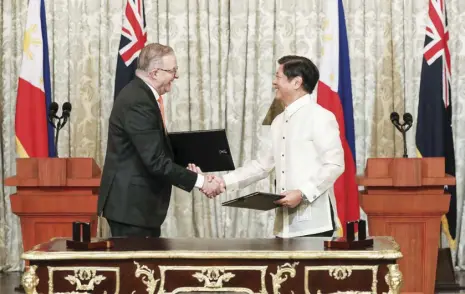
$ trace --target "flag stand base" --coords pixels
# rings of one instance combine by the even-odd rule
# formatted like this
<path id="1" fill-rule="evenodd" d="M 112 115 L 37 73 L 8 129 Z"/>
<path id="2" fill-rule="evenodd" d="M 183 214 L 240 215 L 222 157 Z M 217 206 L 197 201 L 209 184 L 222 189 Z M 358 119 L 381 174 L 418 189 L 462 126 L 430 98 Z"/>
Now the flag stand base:
<path id="1" fill-rule="evenodd" d="M 456 281 L 454 269 L 452 261 L 451 253 L 450 248 L 439 248 L 438 253 L 436 274 L 435 291 L 449 291 L 465 289 L 465 287 L 460 285 Z"/>
<path id="2" fill-rule="evenodd" d="M 22 284 L 22 278 L 25 272 L 23 271 L 25 270 L 22 270 L 20 276 L 20 280 L 19 284 L 15 287 L 14 288 L 14 292 L 17 293 L 26 293 L 24 288 Z"/>
<path id="3" fill-rule="evenodd" d="M 21 284 L 19 285 L 13 289 L 15 290 L 13 291 L 20 293 L 25 293 L 25 291 L 22 285 Z"/>

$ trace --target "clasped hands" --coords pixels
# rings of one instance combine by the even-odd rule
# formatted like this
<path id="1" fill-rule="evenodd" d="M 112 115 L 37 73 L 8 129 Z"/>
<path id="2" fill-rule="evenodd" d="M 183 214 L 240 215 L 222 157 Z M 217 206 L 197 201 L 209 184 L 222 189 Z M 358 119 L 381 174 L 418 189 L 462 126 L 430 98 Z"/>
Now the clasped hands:
<path id="1" fill-rule="evenodd" d="M 203 187 L 199 190 L 203 193 L 209 198 L 213 198 L 217 196 L 225 191 L 225 183 L 223 179 L 214 175 L 204 175 L 205 177 L 205 181 L 204 179 Z M 203 174 L 200 168 L 194 164 L 189 163 L 187 169 L 188 169 L 199 174 Z"/>
<path id="2" fill-rule="evenodd" d="M 204 183 L 202 189 L 199 190 L 204 193 L 208 198 L 213 198 L 224 192 L 226 187 L 224 180 L 220 177 L 213 175 L 204 175 L 205 177 Z M 274 202 L 274 203 L 285 207 L 294 208 L 298 206 L 302 202 L 303 198 L 303 193 L 299 190 L 291 190 L 284 192 L 280 194 L 286 197 L 281 199 Z M 199 174 L 202 174 L 202 170 L 194 164 L 188 164 L 187 170 L 188 169 Z"/>

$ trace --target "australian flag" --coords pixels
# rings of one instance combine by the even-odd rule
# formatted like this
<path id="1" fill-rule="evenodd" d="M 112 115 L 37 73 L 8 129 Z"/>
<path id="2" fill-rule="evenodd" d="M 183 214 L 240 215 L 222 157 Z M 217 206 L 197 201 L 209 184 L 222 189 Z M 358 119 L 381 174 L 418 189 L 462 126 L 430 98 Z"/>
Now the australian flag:
<path id="1" fill-rule="evenodd" d="M 114 98 L 116 98 L 120 91 L 134 78 L 137 65 L 137 59 L 141 50 L 145 45 L 147 38 L 146 26 L 143 0 L 127 0 L 124 12 L 122 31 L 118 52 L 118 56 L 115 81 L 115 85 Z"/>
<path id="2" fill-rule="evenodd" d="M 429 0 L 428 24 L 426 28 L 425 45 L 423 51 L 423 60 L 420 86 L 416 143 L 419 157 L 445 157 L 445 172 L 450 175 L 455 176 L 455 162 L 452 127 L 452 100 L 450 83 L 451 79 L 451 57 L 448 45 L 449 33 L 447 26 L 447 18 L 445 0 Z M 449 186 L 444 189 L 451 194 L 451 201 L 448 213 L 442 220 L 443 231 L 448 238 L 450 247 L 455 248 L 457 214 L 456 186 Z"/>

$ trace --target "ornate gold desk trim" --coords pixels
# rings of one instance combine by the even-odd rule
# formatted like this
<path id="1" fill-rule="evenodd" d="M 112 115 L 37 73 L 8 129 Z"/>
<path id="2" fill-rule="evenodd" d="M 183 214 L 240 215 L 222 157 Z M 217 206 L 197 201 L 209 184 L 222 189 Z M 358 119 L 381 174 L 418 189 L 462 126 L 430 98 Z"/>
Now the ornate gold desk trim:
<path id="1" fill-rule="evenodd" d="M 353 265 L 349 266 L 305 266 L 305 294 L 311 294 L 308 288 L 309 282 L 309 275 L 310 271 L 328 271 L 329 276 L 330 276 L 337 280 L 343 280 L 347 278 L 351 275 L 353 271 L 358 270 L 372 270 L 372 281 L 371 292 L 362 291 L 358 291 L 336 292 L 339 293 L 344 293 L 375 294 L 377 293 L 377 282 L 378 265 L 372 265 L 374 266 L 366 265 Z M 318 289 L 317 294 L 322 293 Z"/>
<path id="2" fill-rule="evenodd" d="M 52 252 L 30 251 L 23 254 L 22 258 L 26 260 L 67 260 L 71 259 L 82 260 L 104 260 L 127 259 L 223 259 L 274 259 L 297 260 L 322 259 L 383 259 L 396 260 L 402 257 L 401 251 L 392 250 L 385 250 L 383 251 L 247 251 L 153 251 L 141 251 L 113 252 L 109 251 L 103 252 L 94 252 L 90 251 L 82 252 Z"/>
<path id="3" fill-rule="evenodd" d="M 81 267 L 77 266 L 75 267 L 71 266 L 55 267 L 47 266 L 48 270 L 49 278 L 48 282 L 49 288 L 49 294 L 73 294 L 77 293 L 81 294 L 92 293 L 96 285 L 100 284 L 104 280 L 107 278 L 103 275 L 97 275 L 97 272 L 114 272 L 116 281 L 115 288 L 115 294 L 119 294 L 120 288 L 120 269 L 117 267 L 93 267 L 83 266 Z M 63 293 L 59 292 L 54 292 L 54 286 L 53 277 L 54 273 L 59 271 L 73 271 L 75 275 L 69 275 L 64 278 L 66 280 L 72 285 L 76 285 L 75 291 Z M 108 293 L 105 290 L 104 294 Z M 86 282 L 85 284 L 82 282 Z M 87 292 L 80 292 L 85 291 Z"/>
<path id="4" fill-rule="evenodd" d="M 291 265 L 290 263 L 286 263 L 282 266 L 278 266 L 276 274 L 270 273 L 272 277 L 273 293 L 276 294 L 280 294 L 279 289 L 280 291 L 281 285 L 281 284 L 285 282 L 288 278 L 294 278 L 296 274 L 296 270 L 295 268 L 299 263 L 300 262 L 295 262 Z"/>
<path id="5" fill-rule="evenodd" d="M 26 293 L 27 294 L 37 294 L 36 288 L 39 282 L 39 278 L 36 274 L 37 265 L 33 265 L 28 267 L 28 268 L 22 276 L 21 283 Z"/>
<path id="6" fill-rule="evenodd" d="M 142 281 L 147 287 L 146 291 L 150 294 L 156 293 L 155 292 L 158 282 L 161 280 L 159 279 L 155 280 L 154 275 L 154 270 L 150 270 L 146 265 L 139 266 L 141 265 L 137 262 L 135 260 L 134 263 L 137 267 L 136 271 L 135 272 L 135 277 L 137 278 L 141 277 Z M 134 290 L 131 294 L 135 294 Z"/>
<path id="7" fill-rule="evenodd" d="M 387 275 L 386 273 L 385 280 L 386 282 L 389 287 L 389 294 L 396 294 L 400 293 L 400 288 L 402 287 L 403 283 L 403 276 L 400 270 L 399 269 L 399 265 L 397 264 L 390 264 L 388 265 L 387 266 L 389 271 Z"/>
<path id="8" fill-rule="evenodd" d="M 267 294 L 265 279 L 267 268 L 267 266 L 214 266 L 210 267 L 206 266 L 158 266 L 160 273 L 160 279 L 155 279 L 153 270 L 150 270 L 146 265 L 141 266 L 135 262 L 137 268 L 135 274 L 137 278 L 141 275 L 145 276 L 142 280 L 147 287 L 147 293 L 152 294 L 156 293 L 156 287 L 159 280 L 160 284 L 157 294 L 172 294 L 189 292 L 197 292 L 201 291 L 208 292 L 244 292 L 250 294 Z M 236 276 L 230 271 L 259 271 L 261 274 L 261 287 L 260 292 L 254 292 L 250 289 L 241 287 L 226 287 L 222 284 L 229 281 Z M 167 271 L 196 271 L 192 276 L 200 282 L 203 282 L 203 286 L 195 287 L 180 287 L 175 289 L 171 292 L 166 292 L 165 285 Z"/>
<path id="9" fill-rule="evenodd" d="M 305 260 L 312 259 L 383 259 L 396 260 L 403 257 L 398 244 L 392 237 L 380 237 L 382 242 L 391 244 L 394 249 L 371 251 L 358 250 L 342 251 L 323 251 L 319 250 L 297 251 L 197 251 L 182 250 L 156 251 L 107 251 L 103 252 L 91 251 L 83 251 L 79 252 L 73 251 L 59 251 L 45 252 L 40 250 L 41 244 L 34 246 L 32 250 L 23 253 L 20 257 L 26 260 L 67 260 L 71 259 L 100 260 L 129 259 L 286 259 L 284 260 L 295 259 Z M 68 238 L 58 237 L 51 240 L 66 239 Z"/>

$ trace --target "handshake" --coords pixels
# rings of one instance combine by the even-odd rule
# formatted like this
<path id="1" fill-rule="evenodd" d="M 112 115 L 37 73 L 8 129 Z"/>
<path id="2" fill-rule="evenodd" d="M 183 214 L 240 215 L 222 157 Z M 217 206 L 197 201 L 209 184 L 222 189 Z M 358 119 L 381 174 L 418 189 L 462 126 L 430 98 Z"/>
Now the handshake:
<path id="1" fill-rule="evenodd" d="M 225 191 L 225 184 L 224 180 L 220 177 L 219 177 L 212 175 L 205 175 L 205 179 L 203 185 L 203 187 L 199 190 L 203 193 L 209 198 L 213 198 L 217 196 Z M 202 175 L 202 173 L 201 169 L 194 164 L 190 163 L 187 168 L 187 169 L 197 173 Z"/>

